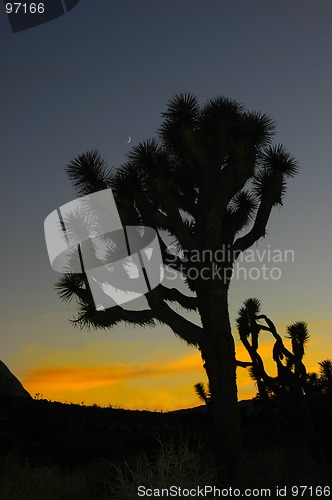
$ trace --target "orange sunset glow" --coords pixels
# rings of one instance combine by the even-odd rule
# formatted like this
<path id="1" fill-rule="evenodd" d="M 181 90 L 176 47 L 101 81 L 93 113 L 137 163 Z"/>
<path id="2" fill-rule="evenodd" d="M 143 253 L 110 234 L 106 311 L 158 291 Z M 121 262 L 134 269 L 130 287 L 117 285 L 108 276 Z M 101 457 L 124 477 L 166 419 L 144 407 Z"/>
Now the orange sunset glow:
<path id="1" fill-rule="evenodd" d="M 201 403 L 194 391 L 194 385 L 198 382 L 206 382 L 206 376 L 202 364 L 200 353 L 193 348 L 189 349 L 174 338 L 173 341 L 176 355 L 159 350 L 153 353 L 150 346 L 138 341 L 134 342 L 131 351 L 127 344 L 119 342 L 112 343 L 112 338 L 75 353 L 63 350 L 43 350 L 38 346 L 30 346 L 24 355 L 37 360 L 33 367 L 21 371 L 21 381 L 31 395 L 55 401 L 89 405 L 112 406 L 135 409 L 161 410 L 166 411 L 183 408 L 197 406 Z M 317 371 L 317 362 L 327 357 L 319 338 L 332 327 L 329 321 L 322 321 L 308 325 L 312 333 L 305 359 L 308 372 Z M 238 367 L 237 375 L 239 399 L 249 399 L 256 394 L 255 384 L 249 377 L 247 370 Z M 271 357 L 273 343 L 270 337 L 261 338 L 260 352 L 267 370 L 271 375 L 275 375 L 275 366 Z M 242 344 L 237 342 L 236 348 L 238 360 L 248 360 L 248 355 Z M 133 362 L 133 353 L 142 352 L 149 351 L 147 358 L 141 362 Z M 114 353 L 110 355 L 110 363 L 106 362 L 110 352 Z M 123 358 L 120 364 L 114 358 Z M 101 360 L 100 364 L 92 362 L 95 360 Z M 278 327 L 281 333 L 283 327 Z"/>

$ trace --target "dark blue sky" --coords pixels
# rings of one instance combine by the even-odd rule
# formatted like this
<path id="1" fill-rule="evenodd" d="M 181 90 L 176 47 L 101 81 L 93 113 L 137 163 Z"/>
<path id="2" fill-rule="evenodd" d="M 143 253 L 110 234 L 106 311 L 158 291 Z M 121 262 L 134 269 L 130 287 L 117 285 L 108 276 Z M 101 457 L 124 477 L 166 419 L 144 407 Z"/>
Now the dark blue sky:
<path id="1" fill-rule="evenodd" d="M 43 222 L 46 216 L 58 206 L 76 197 L 64 174 L 64 167 L 75 155 L 96 147 L 111 166 L 117 166 L 125 160 L 127 137 L 131 136 L 133 145 L 155 134 L 168 99 L 178 92 L 194 92 L 202 103 L 209 98 L 221 95 L 237 99 L 251 110 L 255 109 L 271 115 L 277 123 L 276 142 L 282 142 L 297 159 L 301 168 L 300 174 L 290 182 L 284 206 L 273 214 L 269 227 L 269 235 L 260 247 L 293 248 L 297 259 L 278 283 L 243 283 L 233 285 L 231 311 L 233 316 L 244 298 L 254 295 L 262 297 L 271 315 L 280 318 L 281 325 L 301 319 L 313 322 L 330 321 L 331 291 L 331 171 L 332 5 L 329 0 L 274 0 L 198 1 L 194 0 L 142 1 L 81 0 L 73 10 L 56 20 L 32 29 L 13 34 L 5 14 L 0 14 L 1 60 L 1 195 L 3 242 L 1 252 L 3 313 L 0 357 L 6 362 L 15 363 L 23 345 L 43 343 L 48 346 L 74 345 L 77 339 L 67 321 L 69 308 L 59 302 L 52 288 L 57 276 L 49 266 L 43 231 Z M 84 335 L 79 342 L 91 342 L 90 338 Z M 327 328 L 322 338 L 328 340 Z M 52 317 L 52 332 L 48 333 Z"/>

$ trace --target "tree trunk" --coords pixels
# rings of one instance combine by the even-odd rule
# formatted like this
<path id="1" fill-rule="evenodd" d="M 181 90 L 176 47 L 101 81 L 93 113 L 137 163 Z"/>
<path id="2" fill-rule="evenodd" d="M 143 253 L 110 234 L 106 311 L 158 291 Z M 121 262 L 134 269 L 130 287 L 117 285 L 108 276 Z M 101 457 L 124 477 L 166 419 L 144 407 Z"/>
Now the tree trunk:
<path id="1" fill-rule="evenodd" d="M 202 323 L 207 335 L 206 343 L 201 348 L 202 355 L 210 386 L 211 396 L 210 408 L 213 425 L 214 441 L 217 465 L 232 469 L 239 461 L 243 452 L 239 410 L 237 399 L 236 368 L 236 361 L 234 340 L 231 331 L 228 310 L 228 288 L 220 285 L 214 286 L 205 297 L 202 302 Z"/>

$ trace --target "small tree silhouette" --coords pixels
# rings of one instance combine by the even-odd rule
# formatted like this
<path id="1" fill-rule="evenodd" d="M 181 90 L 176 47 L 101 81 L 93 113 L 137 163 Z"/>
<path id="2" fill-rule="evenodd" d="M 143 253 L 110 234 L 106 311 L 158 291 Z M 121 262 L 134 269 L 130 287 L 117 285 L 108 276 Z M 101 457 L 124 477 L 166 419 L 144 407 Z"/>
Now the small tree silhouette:
<path id="1" fill-rule="evenodd" d="M 237 323 L 240 339 L 251 357 L 250 375 L 256 381 L 259 398 L 278 398 L 286 410 L 292 409 L 298 426 L 302 431 L 308 443 L 313 449 L 318 447 L 319 440 L 314 425 L 312 416 L 310 412 L 307 397 L 310 392 L 308 380 L 313 383 L 317 383 L 318 378 L 312 375 L 308 377 L 303 360 L 305 352 L 305 345 L 309 339 L 308 326 L 306 322 L 299 321 L 287 327 L 287 336 L 291 341 L 292 351 L 287 349 L 272 320 L 264 314 L 261 314 L 261 302 L 257 299 L 252 298 L 245 301 L 238 314 Z M 272 355 L 277 367 L 277 377 L 272 377 L 267 374 L 263 361 L 258 352 L 260 335 L 267 332 L 271 333 L 275 340 L 272 350 Z M 322 377 L 327 380 L 332 373 L 332 364 L 323 362 L 320 364 Z"/>
<path id="2" fill-rule="evenodd" d="M 328 396 L 332 396 L 332 360 L 328 359 L 318 363 L 319 365 L 320 379 L 322 392 L 323 394 Z"/>
<path id="3" fill-rule="evenodd" d="M 205 384 L 200 382 L 196 384 L 195 384 L 194 388 L 196 393 L 201 401 L 205 403 L 207 405 L 209 404 L 211 397 L 211 395 L 209 389 L 206 389 L 204 385 Z"/>

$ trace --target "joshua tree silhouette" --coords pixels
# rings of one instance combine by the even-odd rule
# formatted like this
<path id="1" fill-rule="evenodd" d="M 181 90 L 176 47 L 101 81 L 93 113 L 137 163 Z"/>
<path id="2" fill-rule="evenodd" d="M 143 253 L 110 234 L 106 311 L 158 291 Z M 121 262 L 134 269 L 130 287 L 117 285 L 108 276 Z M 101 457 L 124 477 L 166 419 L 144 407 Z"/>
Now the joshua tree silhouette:
<path id="1" fill-rule="evenodd" d="M 237 323 L 240 339 L 250 355 L 251 363 L 249 370 L 251 377 L 255 380 L 258 390 L 258 397 L 262 399 L 271 398 L 277 398 L 281 401 L 283 409 L 291 409 L 297 423 L 309 445 L 314 448 L 320 445 L 309 408 L 307 395 L 310 395 L 310 386 L 317 381 L 317 376 L 308 376 L 303 361 L 305 346 L 309 339 L 307 322 L 299 321 L 287 327 L 287 338 L 291 340 L 292 351 L 287 349 L 272 320 L 264 314 L 261 314 L 261 304 L 258 299 L 252 298 L 245 301 L 243 306 L 238 313 Z M 267 374 L 263 361 L 258 352 L 260 335 L 267 332 L 271 333 L 275 340 L 272 350 L 272 355 L 277 367 L 277 377 L 272 377 Z M 332 363 L 321 362 L 321 373 L 326 372 L 332 376 Z"/>
<path id="2" fill-rule="evenodd" d="M 80 196 L 111 187 L 117 204 L 123 225 L 139 225 L 150 226 L 159 232 L 164 264 L 185 275 L 188 294 L 161 284 L 146 295 L 148 306 L 145 310 L 133 311 L 119 306 L 97 312 L 87 292 L 84 274 L 66 274 L 58 281 L 57 288 L 62 298 L 68 300 L 75 296 L 78 300 L 79 313 L 75 322 L 82 327 L 110 328 L 122 321 L 140 325 L 167 324 L 179 338 L 200 350 L 209 381 L 211 394 L 211 412 L 214 425 L 216 448 L 220 452 L 219 461 L 234 463 L 243 452 L 237 398 L 235 348 L 228 314 L 228 293 L 232 267 L 238 255 L 264 236 L 271 211 L 274 206 L 282 204 L 287 179 L 296 175 L 297 166 L 293 157 L 280 145 L 271 145 L 275 123 L 265 114 L 247 111 L 237 101 L 221 97 L 213 98 L 201 107 L 193 94 L 180 94 L 170 100 L 159 131 L 160 144 L 153 138 L 132 148 L 128 155 L 128 162 L 116 170 L 109 172 L 96 150 L 78 156 L 67 166 L 67 172 Z M 200 327 L 170 307 L 168 303 L 177 303 L 188 311 L 198 311 L 201 322 Z M 162 232 L 172 235 L 176 247 L 186 254 L 186 260 L 171 252 L 162 237 Z M 213 262 L 190 258 L 194 252 L 204 255 L 204 251 L 209 251 Z M 217 266 L 214 258 L 219 251 Z M 256 365 L 260 361 L 255 353 Z"/>

